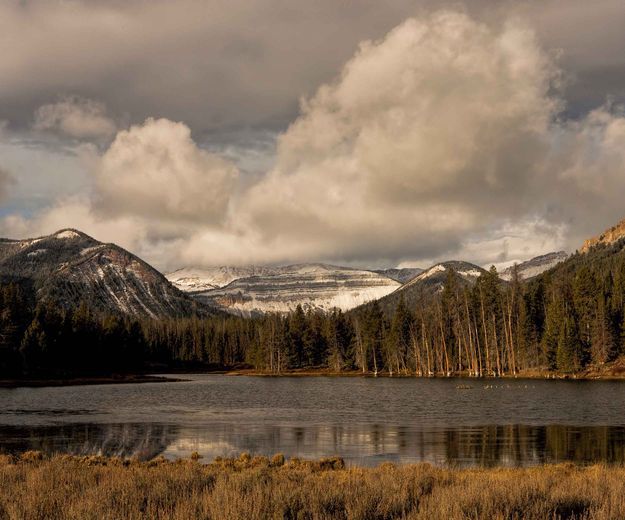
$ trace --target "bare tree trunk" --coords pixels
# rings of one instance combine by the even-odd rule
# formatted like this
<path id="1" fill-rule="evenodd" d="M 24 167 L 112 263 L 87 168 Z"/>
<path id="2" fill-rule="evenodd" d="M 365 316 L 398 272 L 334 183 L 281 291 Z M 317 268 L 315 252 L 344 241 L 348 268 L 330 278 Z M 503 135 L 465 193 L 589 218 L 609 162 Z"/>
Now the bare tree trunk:
<path id="1" fill-rule="evenodd" d="M 450 375 L 449 365 L 449 361 L 446 342 L 445 337 L 442 320 L 442 310 L 439 304 L 439 323 L 441 335 L 442 344 L 443 348 L 445 365 L 445 375 L 448 376 Z"/>
<path id="2" fill-rule="evenodd" d="M 512 368 L 512 372 L 515 376 L 517 374 L 517 370 L 515 350 L 516 350 L 515 341 L 513 332 L 512 321 L 512 315 L 515 301 L 516 301 L 514 293 L 511 300 L 509 307 L 508 320 L 508 324 L 510 340 L 510 347 Z"/>
<path id="3" fill-rule="evenodd" d="M 432 369 L 430 361 L 430 353 L 429 344 L 426 337 L 425 330 L 425 325 L 423 321 L 422 322 L 422 330 L 423 344 L 424 342 L 426 348 L 427 366 L 427 374 L 428 376 L 432 375 Z"/>
<path id="4" fill-rule="evenodd" d="M 494 343 L 496 354 L 496 361 L 498 376 L 502 376 L 502 370 L 501 365 L 499 348 L 498 344 L 498 340 L 495 313 L 491 314 L 493 327 Z"/>
<path id="5" fill-rule="evenodd" d="M 485 348 L 485 365 L 486 373 L 490 375 L 490 356 L 488 338 L 488 334 L 486 322 L 482 289 L 480 287 L 480 301 L 482 321 L 484 334 Z"/>

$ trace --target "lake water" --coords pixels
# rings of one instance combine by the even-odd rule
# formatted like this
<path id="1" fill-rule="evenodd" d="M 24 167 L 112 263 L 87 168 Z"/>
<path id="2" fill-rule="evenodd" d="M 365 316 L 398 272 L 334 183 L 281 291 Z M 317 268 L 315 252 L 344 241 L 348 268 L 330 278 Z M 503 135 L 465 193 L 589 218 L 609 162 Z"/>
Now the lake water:
<path id="1" fill-rule="evenodd" d="M 441 465 L 474 466 L 519 466 L 563 461 L 625 463 L 625 382 L 594 381 L 492 380 L 332 377 L 251 377 L 216 375 L 185 375 L 186 382 L 35 388 L 0 389 L 0 453 L 36 449 L 53 452 L 134 456 L 145 459 L 160 455 L 170 458 L 186 457 L 196 450 L 208 460 L 218 456 L 234 456 L 243 451 L 267 455 L 282 452 L 288 457 L 317 458 L 339 454 L 350 464 L 375 465 L 387 460 L 398 463 L 425 461 Z"/>

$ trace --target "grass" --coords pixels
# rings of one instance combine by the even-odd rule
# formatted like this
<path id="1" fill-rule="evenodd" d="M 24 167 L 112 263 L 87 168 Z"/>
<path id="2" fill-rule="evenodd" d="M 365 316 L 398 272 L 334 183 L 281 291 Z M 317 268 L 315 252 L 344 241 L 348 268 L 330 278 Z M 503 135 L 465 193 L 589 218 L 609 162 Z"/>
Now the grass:
<path id="1" fill-rule="evenodd" d="M 0 455 L 0 519 L 118 519 L 160 518 L 185 519 L 409 519 L 625 519 L 625 468 L 599 465 L 582 467 L 566 464 L 523 469 L 445 469 L 423 464 L 399 466 L 384 464 L 376 468 L 346 468 L 340 458 L 312 461 L 286 460 L 279 454 L 270 459 L 243 454 L 237 459 L 220 459 L 204 465 L 197 458 L 172 462 L 161 459 L 140 462 L 93 456 L 88 457 L 58 456 L 48 458 L 39 452 L 28 452 L 19 457 Z"/>

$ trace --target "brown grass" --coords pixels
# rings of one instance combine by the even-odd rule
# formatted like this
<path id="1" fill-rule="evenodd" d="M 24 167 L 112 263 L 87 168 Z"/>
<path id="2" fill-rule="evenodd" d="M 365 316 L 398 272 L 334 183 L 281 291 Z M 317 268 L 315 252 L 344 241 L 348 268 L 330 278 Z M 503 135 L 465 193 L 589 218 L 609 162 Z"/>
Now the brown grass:
<path id="1" fill-rule="evenodd" d="M 558 518 L 625 519 L 625 467 L 556 465 L 527 469 L 479 469 L 461 470 L 437 468 L 426 464 L 399 466 L 384 464 L 377 468 L 345 468 L 342 459 L 326 459 L 313 462 L 286 460 L 280 455 L 269 458 L 244 454 L 237 459 L 219 459 L 207 465 L 194 460 L 168 461 L 160 459 L 147 462 L 125 461 L 116 458 L 59 456 L 48 458 L 37 452 L 30 452 L 19 458 L 0 454 L 0 519 L 114 519 L 162 518 L 185 519 L 454 519 L 554 519 Z"/>

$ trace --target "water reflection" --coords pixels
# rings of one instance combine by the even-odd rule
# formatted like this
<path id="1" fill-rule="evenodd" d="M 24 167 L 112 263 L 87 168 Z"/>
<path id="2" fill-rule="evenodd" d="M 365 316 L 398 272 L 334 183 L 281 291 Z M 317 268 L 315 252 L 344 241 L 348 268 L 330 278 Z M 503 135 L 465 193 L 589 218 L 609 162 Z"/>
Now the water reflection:
<path id="1" fill-rule="evenodd" d="M 89 455 L 93 454 L 124 457 L 136 457 L 142 460 L 148 460 L 164 452 L 177 438 L 177 428 L 171 425 L 149 424 L 65 424 L 57 426 L 29 427 L 0 426 L 0 452 L 19 453 L 29 450 L 39 450 L 49 454 L 66 453 L 76 455 Z"/>
<path id="2" fill-rule="evenodd" d="M 37 449 L 48 453 L 101 454 L 111 456 L 135 457 L 144 460 L 160 455 L 170 458 L 187 457 L 197 450 L 207 461 L 219 456 L 235 456 L 243 451 L 267 455 L 281 452 L 290 457 L 316 458 L 335 454 L 344 457 L 350 464 L 373 465 L 386 461 L 399 463 L 428 462 L 439 465 L 468 466 L 524 466 L 567 461 L 582 463 L 604 462 L 609 463 L 625 463 L 625 427 L 552 425 L 546 426 L 518 425 L 498 425 L 422 430 L 400 425 L 333 425 L 301 426 L 213 424 L 202 427 L 183 427 L 167 424 L 65 424 L 56 426 L 30 427 L 0 426 L 0 451 L 17 453 L 30 449 Z"/>
<path id="3" fill-rule="evenodd" d="M 539 381 L 508 380 L 503 383 L 475 380 L 388 378 L 265 378 L 192 375 L 184 382 L 42 388 L 0 389 L 0 450 L 17 452 L 29 449 L 80 454 L 100 454 L 150 458 L 159 454 L 172 458 L 185 457 L 196 451 L 209 460 L 217 456 L 233 456 L 243 451 L 268 455 L 281 452 L 288 456 L 311 458 L 338 455 L 355 464 L 374 465 L 384 461 L 407 462 L 425 461 L 437 464 L 495 466 L 531 465 L 559 461 L 625 463 L 625 382 Z"/>

